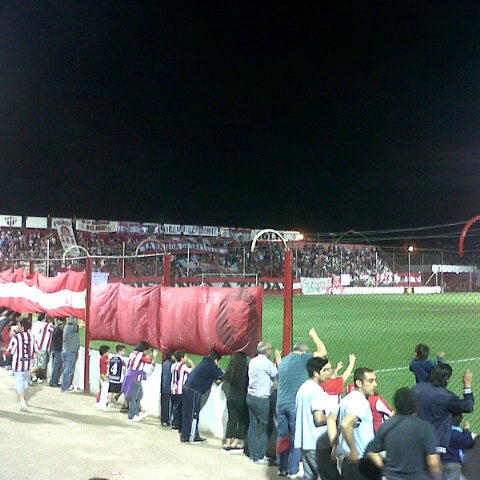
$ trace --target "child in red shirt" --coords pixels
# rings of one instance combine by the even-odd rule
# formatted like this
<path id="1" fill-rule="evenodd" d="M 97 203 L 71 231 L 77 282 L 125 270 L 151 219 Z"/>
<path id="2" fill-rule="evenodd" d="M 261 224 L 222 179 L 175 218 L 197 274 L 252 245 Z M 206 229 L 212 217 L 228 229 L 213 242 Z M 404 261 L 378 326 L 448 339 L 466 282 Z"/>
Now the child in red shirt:
<path id="1" fill-rule="evenodd" d="M 99 391 L 96 398 L 96 403 L 95 405 L 98 410 L 106 410 L 107 406 L 108 390 L 108 377 L 109 355 L 110 347 L 107 345 L 102 345 L 99 347 L 100 359 L 99 366 L 100 370 L 99 387 Z M 106 390 L 102 396 L 102 392 L 106 387 Z"/>

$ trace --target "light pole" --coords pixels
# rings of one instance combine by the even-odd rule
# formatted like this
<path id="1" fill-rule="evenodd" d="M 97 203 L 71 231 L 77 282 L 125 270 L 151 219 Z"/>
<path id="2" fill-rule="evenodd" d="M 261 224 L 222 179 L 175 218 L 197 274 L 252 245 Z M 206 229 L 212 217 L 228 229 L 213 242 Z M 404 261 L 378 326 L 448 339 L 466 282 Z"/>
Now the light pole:
<path id="1" fill-rule="evenodd" d="M 410 283 L 411 265 L 411 254 L 414 250 L 414 246 L 413 245 L 409 245 L 407 248 L 408 254 L 408 288 L 409 290 L 411 285 Z"/>

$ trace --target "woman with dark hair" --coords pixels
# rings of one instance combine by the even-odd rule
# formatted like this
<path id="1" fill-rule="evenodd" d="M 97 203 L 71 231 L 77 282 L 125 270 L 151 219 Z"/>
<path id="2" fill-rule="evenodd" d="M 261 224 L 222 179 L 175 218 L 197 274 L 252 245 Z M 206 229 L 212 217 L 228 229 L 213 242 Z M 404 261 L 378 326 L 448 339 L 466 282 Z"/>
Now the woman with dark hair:
<path id="1" fill-rule="evenodd" d="M 227 399 L 227 403 L 228 417 L 225 442 L 222 448 L 228 452 L 243 452 L 243 442 L 246 433 L 248 421 L 248 408 L 246 404 L 246 397 L 248 381 L 248 366 L 246 353 L 238 352 L 232 355 L 223 380 L 228 384 L 229 388 L 226 395 Z"/>

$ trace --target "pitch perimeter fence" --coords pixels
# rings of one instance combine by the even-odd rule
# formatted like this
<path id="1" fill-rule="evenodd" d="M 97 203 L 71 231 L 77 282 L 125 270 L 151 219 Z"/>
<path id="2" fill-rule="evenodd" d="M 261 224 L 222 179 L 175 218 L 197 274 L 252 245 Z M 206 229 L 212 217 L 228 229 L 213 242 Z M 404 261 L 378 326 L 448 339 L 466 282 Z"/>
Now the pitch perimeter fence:
<path id="1" fill-rule="evenodd" d="M 379 391 L 390 402 L 397 387 L 415 385 L 415 378 L 408 368 L 417 343 L 426 343 L 430 348 L 430 358 L 435 361 L 439 352 L 445 352 L 445 361 L 452 365 L 454 373 L 449 389 L 462 396 L 462 374 L 469 367 L 474 375 L 473 387 L 475 392 L 480 384 L 480 334 L 479 327 L 480 297 L 477 273 L 479 258 L 475 251 L 461 257 L 453 250 L 415 250 L 409 253 L 403 248 L 378 248 L 369 244 L 349 244 L 317 242 L 289 242 L 288 246 L 292 253 L 292 267 L 294 290 L 292 301 L 292 345 L 305 340 L 314 349 L 308 333 L 313 326 L 326 345 L 329 358 L 334 365 L 341 360 L 346 368 L 350 352 L 357 356 L 356 365 L 371 367 L 377 372 Z M 144 250 L 140 256 L 133 246 L 101 256 L 94 254 L 93 269 L 110 275 L 110 281 L 121 281 L 138 286 L 165 282 L 165 253 L 169 253 L 169 284 L 180 287 L 204 283 L 237 287 L 261 283 L 265 288 L 263 315 L 263 338 L 272 341 L 274 347 L 284 350 L 283 342 L 285 306 L 285 251 L 280 243 L 259 243 L 253 253 L 248 243 L 215 244 L 211 241 L 206 248 L 197 244 L 175 249 L 166 244 L 157 250 Z M 25 254 L 20 259 L 10 258 L 4 267 L 23 266 L 52 274 L 69 268 L 84 269 L 86 258 L 62 258 L 57 252 L 50 258 L 41 255 L 34 258 Z M 306 295 L 302 288 L 304 278 L 315 279 L 322 285 L 335 285 L 340 288 L 325 288 L 318 294 Z M 480 433 L 480 416 L 477 410 L 465 417 L 472 422 L 473 430 Z M 421 286 L 435 287 L 436 293 L 420 293 Z M 225 367 L 228 362 L 226 357 L 221 364 Z M 393 287 L 401 288 L 392 294 Z M 357 289 L 357 294 L 350 294 L 353 289 Z"/>

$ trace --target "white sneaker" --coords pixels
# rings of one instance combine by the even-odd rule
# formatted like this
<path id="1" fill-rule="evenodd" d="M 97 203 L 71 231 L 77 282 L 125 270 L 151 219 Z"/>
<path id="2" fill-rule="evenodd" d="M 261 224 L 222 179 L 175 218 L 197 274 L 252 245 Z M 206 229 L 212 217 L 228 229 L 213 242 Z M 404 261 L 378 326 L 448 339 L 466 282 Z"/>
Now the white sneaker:
<path id="1" fill-rule="evenodd" d="M 143 411 L 145 412 L 140 412 L 138 416 L 142 419 L 147 417 L 148 415 L 149 417 L 149 412 L 147 411 Z"/>
<path id="2" fill-rule="evenodd" d="M 21 400 L 19 406 L 19 410 L 22 411 L 27 411 L 28 406 L 27 405 L 25 401 L 26 400 Z"/>
<path id="3" fill-rule="evenodd" d="M 299 478 L 303 478 L 304 474 L 304 471 L 303 464 L 301 461 L 299 464 L 299 471 L 295 474 L 290 474 L 289 473 L 288 478 L 293 479 Z"/>
<path id="4" fill-rule="evenodd" d="M 138 415 L 135 415 L 133 418 L 129 419 L 128 420 L 132 422 L 139 422 L 143 420 L 143 418 Z"/>

